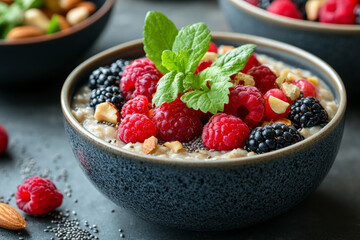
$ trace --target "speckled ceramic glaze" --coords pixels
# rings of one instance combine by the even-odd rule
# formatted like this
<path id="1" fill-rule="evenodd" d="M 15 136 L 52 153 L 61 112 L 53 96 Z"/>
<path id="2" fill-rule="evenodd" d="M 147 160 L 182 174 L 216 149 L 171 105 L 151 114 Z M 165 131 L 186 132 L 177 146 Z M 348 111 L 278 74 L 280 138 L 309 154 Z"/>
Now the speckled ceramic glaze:
<path id="1" fill-rule="evenodd" d="M 52 80 L 57 77 L 59 73 L 65 70 L 70 72 L 76 62 L 92 45 L 101 34 L 107 23 L 114 4 L 115 0 L 90 0 L 97 5 L 97 11 L 91 16 L 83 22 L 73 27 L 66 31 L 62 31 L 48 36 L 43 36 L 18 40 L 11 42 L 0 40 L 0 64 L 1 68 L 0 75 L 0 85 L 15 85 L 20 83 L 33 82 L 46 79 L 47 81 Z"/>
<path id="2" fill-rule="evenodd" d="M 71 146 L 85 173 L 97 188 L 114 202 L 136 215 L 153 222 L 178 228 L 196 230 L 222 230 L 243 227 L 261 222 L 283 213 L 297 204 L 317 188 L 328 172 L 337 154 L 343 131 L 346 102 L 345 90 L 339 77 L 328 65 L 312 55 L 294 47 L 271 40 L 245 35 L 226 33 L 213 33 L 213 39 L 216 43 L 238 45 L 245 43 L 254 43 L 258 45 L 256 51 L 286 62 L 292 65 L 308 69 L 325 81 L 330 87 L 339 106 L 339 110 L 331 122 L 317 134 L 301 142 L 281 150 L 252 157 L 214 161 L 194 160 L 174 160 L 149 156 L 145 157 L 137 154 L 127 152 L 93 136 L 82 127 L 71 114 L 70 102 L 75 92 L 86 80 L 92 69 L 110 63 L 118 58 L 132 58 L 144 55 L 141 41 L 126 43 L 99 54 L 79 66 L 67 79 L 62 90 L 61 101 L 65 119 L 65 126 Z"/>
<path id="3" fill-rule="evenodd" d="M 329 63 L 339 74 L 344 81 L 351 97 L 360 93 L 360 81 L 358 81 L 360 74 L 360 69 L 358 65 L 360 53 L 360 25 L 321 24 L 322 23 L 293 19 L 269 13 L 262 9 L 251 5 L 243 0 L 218 0 L 218 1 L 233 31 L 241 33 L 257 35 L 289 43 L 299 47 L 310 52 Z"/>

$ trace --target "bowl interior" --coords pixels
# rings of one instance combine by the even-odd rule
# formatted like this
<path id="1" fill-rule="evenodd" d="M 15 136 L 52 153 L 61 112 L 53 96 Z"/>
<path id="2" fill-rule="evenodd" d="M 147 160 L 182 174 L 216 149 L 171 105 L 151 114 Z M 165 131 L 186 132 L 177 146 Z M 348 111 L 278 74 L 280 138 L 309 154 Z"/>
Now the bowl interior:
<path id="1" fill-rule="evenodd" d="M 311 54 L 290 45 L 267 39 L 248 35 L 231 33 L 215 33 L 212 34 L 213 40 L 216 44 L 221 44 L 238 46 L 247 43 L 253 43 L 257 45 L 255 52 L 257 53 L 264 54 L 293 66 L 308 70 L 323 80 L 332 92 L 339 107 L 335 117 L 318 133 L 300 142 L 283 149 L 255 156 L 214 161 L 192 160 L 193 161 L 146 156 L 134 153 L 118 148 L 94 136 L 82 127 L 73 116 L 71 113 L 71 104 L 73 96 L 79 88 L 85 84 L 91 72 L 100 66 L 107 65 L 120 58 L 128 59 L 132 59 L 144 56 L 142 41 L 139 40 L 119 45 L 94 56 L 83 63 L 72 72 L 65 82 L 61 94 L 61 103 L 65 118 L 78 132 L 84 136 L 93 140 L 116 154 L 134 155 L 151 161 L 172 162 L 190 164 L 216 164 L 220 162 L 231 162 L 236 164 L 240 163 L 243 164 L 275 160 L 279 154 L 291 154 L 313 144 L 318 139 L 326 136 L 333 128 L 339 124 L 344 115 L 346 106 L 346 94 L 344 86 L 340 78 L 334 70 L 324 62 Z"/>

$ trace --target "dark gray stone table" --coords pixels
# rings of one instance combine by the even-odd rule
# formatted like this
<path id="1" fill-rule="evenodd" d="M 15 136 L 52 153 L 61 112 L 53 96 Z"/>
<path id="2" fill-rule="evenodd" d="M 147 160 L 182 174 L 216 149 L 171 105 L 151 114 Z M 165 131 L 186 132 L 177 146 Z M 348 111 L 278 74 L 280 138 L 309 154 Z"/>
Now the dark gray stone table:
<path id="1" fill-rule="evenodd" d="M 152 239 L 247 239 L 251 240 L 266 239 L 360 239 L 360 127 L 360 108 L 354 102 L 348 112 L 344 137 L 339 154 L 329 174 L 319 188 L 297 207 L 283 215 L 264 223 L 250 228 L 224 232 L 193 232 L 171 229 L 149 223 L 127 213 L 107 199 L 92 186 L 80 169 L 72 153 L 64 132 L 59 99 L 60 88 L 64 79 L 56 81 L 49 78 L 49 82 L 31 86 L 11 88 L 0 87 L 0 123 L 4 125 L 8 131 L 11 139 L 8 154 L 0 157 L 0 201 L 9 201 L 11 205 L 16 206 L 12 194 L 16 192 L 16 188 L 26 177 L 38 174 L 52 178 L 62 192 L 72 193 L 65 196 L 60 211 L 70 210 L 70 218 L 79 218 L 81 228 L 86 228 L 83 223 L 86 219 L 91 225 L 96 224 L 99 230 L 97 236 L 101 239 L 121 239 L 118 229 L 122 229 L 125 239 L 147 240 Z M 101 38 L 85 57 L 90 56 L 116 44 L 141 37 L 144 18 L 147 10 L 156 10 L 164 12 L 180 27 L 192 23 L 202 21 L 206 23 L 212 31 L 229 31 L 224 18 L 215 1 L 157 1 L 123 0 L 117 3 L 111 22 Z M 19 239 L 19 238 L 40 240 L 55 237 L 53 233 L 43 231 L 49 225 L 54 226 L 48 217 L 32 217 L 25 214 L 28 226 L 25 231 L 15 232 L 0 229 L 0 239 Z M 71 212 L 76 211 L 76 216 Z"/>

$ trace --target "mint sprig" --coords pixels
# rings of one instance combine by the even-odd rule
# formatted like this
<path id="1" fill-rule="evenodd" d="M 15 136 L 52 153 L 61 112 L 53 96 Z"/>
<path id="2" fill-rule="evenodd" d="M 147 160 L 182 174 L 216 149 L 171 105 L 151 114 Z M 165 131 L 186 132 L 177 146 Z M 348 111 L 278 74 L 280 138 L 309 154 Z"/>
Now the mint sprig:
<path id="1" fill-rule="evenodd" d="M 153 102 L 157 107 L 166 102 L 172 102 L 177 98 L 179 93 L 184 93 L 181 99 L 188 107 L 196 110 L 200 109 L 203 113 L 210 112 L 215 114 L 219 111 L 223 111 L 224 107 L 229 101 L 228 97 L 229 89 L 233 85 L 230 81 L 230 76 L 240 71 L 244 66 L 254 49 L 256 45 L 249 44 L 236 48 L 219 57 L 211 66 L 195 76 L 194 74 L 199 63 L 207 51 L 211 40 L 210 31 L 204 23 L 196 23 L 187 26 L 178 31 L 175 26 L 166 16 L 161 13 L 152 11 L 147 14 L 144 29 L 144 48 L 146 55 L 164 75 L 158 82 L 157 90 L 153 98 Z"/>

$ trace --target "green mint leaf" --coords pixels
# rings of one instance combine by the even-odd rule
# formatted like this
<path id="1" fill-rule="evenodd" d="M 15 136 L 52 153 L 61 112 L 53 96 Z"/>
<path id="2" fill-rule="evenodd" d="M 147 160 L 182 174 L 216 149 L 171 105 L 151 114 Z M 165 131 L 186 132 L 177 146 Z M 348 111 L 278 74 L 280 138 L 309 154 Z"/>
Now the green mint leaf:
<path id="1" fill-rule="evenodd" d="M 230 78 L 221 74 L 222 70 L 218 67 L 211 67 L 206 69 L 199 74 L 199 78 L 200 88 L 192 91 L 186 92 L 181 98 L 182 101 L 187 104 L 188 107 L 196 110 L 200 109 L 203 113 L 210 112 L 215 114 L 219 111 L 223 111 L 224 107 L 229 101 L 228 94 L 230 93 L 229 89 L 233 84 L 229 82 Z M 206 86 L 209 81 L 210 89 Z"/>
<path id="2" fill-rule="evenodd" d="M 47 30 L 47 34 L 51 34 L 61 31 L 61 29 L 59 19 L 57 15 L 55 14 L 54 14 L 49 23 Z"/>
<path id="3" fill-rule="evenodd" d="M 183 73 L 174 71 L 170 72 L 165 75 L 159 80 L 156 92 L 153 98 L 153 102 L 156 106 L 160 106 L 162 104 L 166 102 L 170 103 L 176 99 L 179 93 L 183 93 L 184 92 L 183 83 L 185 76 Z"/>
<path id="4" fill-rule="evenodd" d="M 162 55 L 162 65 L 165 67 L 170 71 L 182 72 L 186 72 L 185 71 L 186 62 L 184 60 L 188 58 L 189 54 L 189 52 L 187 49 L 183 49 L 177 54 L 171 51 L 167 50 L 164 51 Z"/>
<path id="5" fill-rule="evenodd" d="M 32 8 L 38 8 L 42 7 L 44 3 L 43 0 L 16 0 L 15 3 L 19 5 L 22 9 L 26 10 Z"/>
<path id="6" fill-rule="evenodd" d="M 200 89 L 200 85 L 201 85 L 200 81 L 199 74 L 194 75 L 192 74 L 187 74 L 183 82 L 185 91 L 189 90 L 190 88 L 195 89 Z"/>
<path id="7" fill-rule="evenodd" d="M 153 11 L 149 11 L 146 16 L 143 35 L 144 39 L 144 49 L 146 53 L 146 57 L 153 61 L 158 70 L 165 75 L 169 71 L 162 65 L 162 61 L 161 59 L 163 51 L 167 50 L 171 50 L 176 37 L 178 33 L 176 26 L 162 13 Z"/>
<path id="8" fill-rule="evenodd" d="M 251 44 L 246 44 L 234 49 L 227 52 L 223 55 L 218 58 L 212 65 L 212 66 L 216 66 L 222 68 L 221 72 L 227 76 L 230 76 L 237 73 L 244 68 L 245 65 L 251 55 L 251 54 L 256 46 L 257 45 Z"/>
<path id="9" fill-rule="evenodd" d="M 195 71 L 198 64 L 202 58 L 205 54 L 209 46 L 211 39 L 210 31 L 204 23 L 195 23 L 197 24 L 192 24 L 181 29 L 175 39 L 172 49 L 173 52 L 177 53 L 184 49 L 188 49 L 190 52 L 188 59 L 184 59 L 186 65 L 185 74 L 193 74 Z"/>

